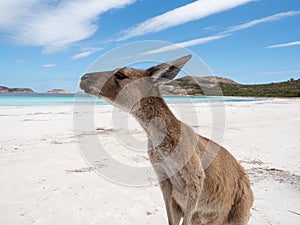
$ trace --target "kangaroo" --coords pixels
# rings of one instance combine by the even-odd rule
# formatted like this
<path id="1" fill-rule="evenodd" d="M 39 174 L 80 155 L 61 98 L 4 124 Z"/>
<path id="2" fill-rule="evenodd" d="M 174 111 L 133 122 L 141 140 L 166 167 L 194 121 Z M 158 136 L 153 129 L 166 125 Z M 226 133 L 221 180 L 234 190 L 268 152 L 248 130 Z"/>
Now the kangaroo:
<path id="1" fill-rule="evenodd" d="M 139 70 L 125 67 L 111 71 L 88 73 L 81 77 L 80 87 L 88 94 L 103 98 L 110 103 L 133 115 L 147 133 L 148 141 L 148 154 L 158 179 L 165 203 L 169 225 L 179 225 L 182 220 L 182 225 L 246 225 L 250 216 L 250 210 L 254 200 L 247 172 L 227 150 L 216 143 L 195 133 L 191 128 L 176 118 L 166 104 L 160 94 L 159 87 L 163 82 L 171 80 L 176 76 L 192 56 L 188 55 L 167 63 L 163 63 L 145 70 Z M 210 159 L 208 167 L 202 166 L 207 163 Z"/>

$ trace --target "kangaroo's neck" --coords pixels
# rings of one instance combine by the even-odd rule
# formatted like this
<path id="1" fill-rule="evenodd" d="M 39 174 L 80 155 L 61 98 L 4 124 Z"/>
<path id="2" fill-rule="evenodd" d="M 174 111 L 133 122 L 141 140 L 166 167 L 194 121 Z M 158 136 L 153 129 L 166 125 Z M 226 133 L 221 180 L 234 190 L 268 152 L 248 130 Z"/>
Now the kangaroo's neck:
<path id="1" fill-rule="evenodd" d="M 166 141 L 170 138 L 176 138 L 180 132 L 181 126 L 181 122 L 175 117 L 162 98 L 163 97 L 148 97 L 143 99 L 136 105 L 135 109 L 131 112 L 145 130 L 148 136 L 148 138 L 154 142 L 162 143 Z"/>

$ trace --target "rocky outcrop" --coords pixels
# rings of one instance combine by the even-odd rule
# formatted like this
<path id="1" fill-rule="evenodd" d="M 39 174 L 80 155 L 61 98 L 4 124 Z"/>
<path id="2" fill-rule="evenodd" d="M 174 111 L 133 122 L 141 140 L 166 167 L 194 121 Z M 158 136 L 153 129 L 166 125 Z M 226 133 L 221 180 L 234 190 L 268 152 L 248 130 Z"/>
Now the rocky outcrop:
<path id="1" fill-rule="evenodd" d="M 4 86 L 0 86 L 0 92 L 3 93 L 34 93 L 34 91 L 32 89 L 28 88 L 9 88 Z"/>
<path id="2" fill-rule="evenodd" d="M 235 81 L 225 78 L 214 76 L 205 76 L 201 77 L 193 76 L 187 76 L 180 78 L 176 79 L 164 84 L 160 88 L 162 95 L 194 95 L 192 96 L 198 95 L 202 95 L 204 94 L 202 90 L 204 88 L 213 88 L 220 84 L 224 84 L 239 85 Z"/>
<path id="3" fill-rule="evenodd" d="M 59 89 L 52 89 L 54 90 L 50 90 L 46 92 L 48 93 L 52 94 L 50 93 L 57 94 L 71 94 L 73 93 L 67 90 Z"/>
<path id="4" fill-rule="evenodd" d="M 9 92 L 9 88 L 2 86 L 0 86 L 0 92 L 2 93 Z"/>
<path id="5" fill-rule="evenodd" d="M 213 87 L 220 83 L 229 84 L 239 84 L 234 81 L 230 79 L 226 78 L 219 77 L 215 76 L 205 76 L 201 77 L 193 76 L 184 76 L 186 77 L 179 78 L 171 82 L 172 83 L 183 83 L 194 84 L 206 87 L 207 88 Z"/>

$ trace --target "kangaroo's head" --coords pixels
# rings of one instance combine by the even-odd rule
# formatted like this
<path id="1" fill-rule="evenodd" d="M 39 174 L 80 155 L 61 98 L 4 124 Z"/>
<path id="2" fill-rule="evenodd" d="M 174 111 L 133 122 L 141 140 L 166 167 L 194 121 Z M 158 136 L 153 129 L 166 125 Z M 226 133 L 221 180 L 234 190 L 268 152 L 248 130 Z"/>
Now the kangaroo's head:
<path id="1" fill-rule="evenodd" d="M 113 104 L 126 111 L 130 111 L 132 106 L 144 98 L 154 96 L 160 96 L 158 86 L 165 82 L 173 79 L 179 72 L 185 64 L 191 57 L 189 54 L 188 56 L 182 57 L 173 61 L 161 64 L 150 68 L 146 70 L 139 70 L 125 67 L 109 71 L 89 73 L 85 74 L 81 79 L 80 88 L 84 90 L 88 94 L 103 98 L 112 104 Z"/>

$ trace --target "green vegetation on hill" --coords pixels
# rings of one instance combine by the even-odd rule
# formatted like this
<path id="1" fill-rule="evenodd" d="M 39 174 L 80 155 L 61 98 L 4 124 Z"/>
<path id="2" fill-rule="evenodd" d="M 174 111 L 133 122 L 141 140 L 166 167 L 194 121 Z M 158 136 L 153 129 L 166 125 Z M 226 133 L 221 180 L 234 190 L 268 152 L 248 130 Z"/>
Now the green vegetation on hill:
<path id="1" fill-rule="evenodd" d="M 236 84 L 237 85 L 220 83 L 220 86 L 222 90 L 224 96 L 245 96 L 266 97 L 300 97 L 300 79 L 296 80 L 292 79 L 284 82 L 265 84 L 250 85 L 246 85 Z"/>

